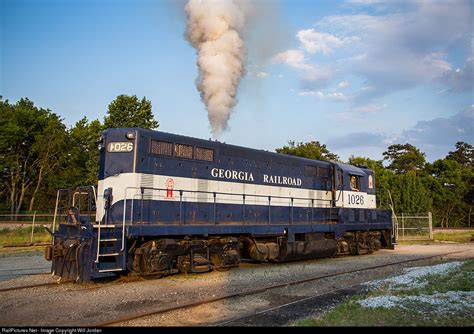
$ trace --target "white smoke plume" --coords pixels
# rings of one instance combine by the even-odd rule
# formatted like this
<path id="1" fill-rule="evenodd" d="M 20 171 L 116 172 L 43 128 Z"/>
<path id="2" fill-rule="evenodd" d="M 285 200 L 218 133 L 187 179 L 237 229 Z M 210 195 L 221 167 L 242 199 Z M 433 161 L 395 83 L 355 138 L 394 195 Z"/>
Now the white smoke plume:
<path id="1" fill-rule="evenodd" d="M 211 127 L 214 138 L 218 138 L 227 127 L 231 112 L 237 102 L 236 98 L 237 88 L 245 70 L 246 50 L 242 34 L 251 9 L 249 0 L 189 0 L 185 7 L 187 18 L 187 38 L 197 51 L 198 58 L 197 62 L 199 73 L 196 85 L 206 106 Z"/>

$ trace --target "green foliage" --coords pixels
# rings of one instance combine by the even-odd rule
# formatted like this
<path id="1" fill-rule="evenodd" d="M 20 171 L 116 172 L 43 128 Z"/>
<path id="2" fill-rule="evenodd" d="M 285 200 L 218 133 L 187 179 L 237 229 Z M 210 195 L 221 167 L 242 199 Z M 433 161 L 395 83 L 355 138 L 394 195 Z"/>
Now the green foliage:
<path id="1" fill-rule="evenodd" d="M 397 144 L 389 146 L 387 151 L 383 152 L 384 160 L 388 160 L 390 164 L 387 168 L 393 170 L 397 173 L 406 173 L 410 171 L 414 171 L 416 173 L 424 168 L 425 162 L 425 153 L 420 152 L 419 149 L 412 145 L 407 143 L 403 145 L 401 144 Z"/>
<path id="2" fill-rule="evenodd" d="M 70 150 L 68 160 L 68 165 L 76 167 L 72 170 L 67 170 L 67 166 L 65 166 L 67 171 L 65 178 L 69 187 L 74 187 L 80 185 L 96 185 L 99 165 L 99 157 L 98 144 L 101 133 L 104 129 L 103 125 L 97 120 L 89 122 L 85 116 L 75 124 L 73 128 L 69 131 L 70 141 Z"/>
<path id="3" fill-rule="evenodd" d="M 125 95 L 119 95 L 116 99 L 109 104 L 107 115 L 104 119 L 104 128 L 123 127 L 138 127 L 148 129 L 154 129 L 159 127 L 159 123 L 154 119 L 151 102 L 144 97 L 140 101 L 136 95 L 131 96 Z"/>
<path id="4" fill-rule="evenodd" d="M 2 152 L 2 166 L 3 171 L 2 180 L 3 186 L 2 197 L 9 205 L 11 212 L 18 212 L 22 209 L 32 210 L 35 205 L 35 200 L 45 185 L 44 182 L 47 177 L 57 171 L 67 150 L 65 144 L 67 140 L 67 135 L 65 127 L 60 118 L 49 110 L 38 108 L 28 99 L 20 99 L 14 106 L 7 101 L 0 101 L 0 130 L 2 134 L 0 142 L 0 152 Z"/>
<path id="5" fill-rule="evenodd" d="M 424 179 L 433 199 L 434 207 L 434 216 L 436 224 L 444 227 L 465 225 L 461 223 L 469 220 L 469 215 L 472 210 L 472 201 L 469 202 L 470 198 L 469 194 L 472 194 L 473 190 L 474 173 L 472 167 L 462 167 L 457 161 L 448 158 L 436 160 L 433 164 L 428 164 L 426 169 L 427 175 Z"/>
<path id="6" fill-rule="evenodd" d="M 281 148 L 277 148 L 275 152 L 296 156 L 303 157 L 311 159 L 323 160 L 327 160 L 338 161 L 339 157 L 335 154 L 331 153 L 327 148 L 325 144 L 320 144 L 319 141 L 313 141 L 305 143 L 300 142 L 296 143 L 295 141 L 289 141 L 288 143 L 289 145 Z"/>
<path id="7" fill-rule="evenodd" d="M 458 142 L 455 144 L 456 150 L 454 151 L 450 151 L 447 157 L 445 157 L 449 160 L 453 160 L 457 162 L 463 167 L 474 167 L 474 147 L 471 145 L 467 143 L 463 142 Z"/>
<path id="8" fill-rule="evenodd" d="M 425 187 L 420 177 L 418 177 L 413 171 L 406 174 L 393 174 L 389 182 L 389 186 L 394 204 L 394 208 L 397 213 L 414 214 L 427 212 L 431 210 L 432 201 L 429 192 Z"/>

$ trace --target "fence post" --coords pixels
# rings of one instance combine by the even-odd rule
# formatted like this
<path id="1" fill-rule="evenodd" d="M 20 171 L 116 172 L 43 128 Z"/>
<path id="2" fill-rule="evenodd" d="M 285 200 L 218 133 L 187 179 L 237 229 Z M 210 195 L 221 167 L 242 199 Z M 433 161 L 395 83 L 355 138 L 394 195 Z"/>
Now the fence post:
<path id="1" fill-rule="evenodd" d="M 30 242 L 33 242 L 34 230 L 35 225 L 35 221 L 36 211 L 34 211 L 33 216 L 32 226 L 31 237 Z"/>
<path id="2" fill-rule="evenodd" d="M 430 240 L 433 240 L 433 235 L 432 218 L 432 213 L 430 212 L 428 212 L 428 218 L 429 226 L 429 230 Z"/>
<path id="3" fill-rule="evenodd" d="M 404 222 L 404 216 L 402 212 L 401 216 L 402 220 L 402 238 L 404 241 L 405 237 L 405 233 Z"/>
<path id="4" fill-rule="evenodd" d="M 400 240 L 399 239 L 399 226 L 398 219 L 394 211 L 392 211 L 392 218 L 393 232 L 395 240 L 396 241 Z"/>

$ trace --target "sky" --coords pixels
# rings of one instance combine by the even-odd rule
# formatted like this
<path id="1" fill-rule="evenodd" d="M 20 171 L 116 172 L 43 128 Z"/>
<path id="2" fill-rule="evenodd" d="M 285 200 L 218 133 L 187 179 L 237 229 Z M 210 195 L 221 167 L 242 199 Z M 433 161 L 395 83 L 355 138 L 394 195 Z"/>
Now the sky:
<path id="1" fill-rule="evenodd" d="M 299 142 L 318 141 L 345 160 L 354 155 L 380 160 L 389 145 L 408 142 L 425 152 L 428 162 L 442 158 L 455 149 L 455 142 L 464 141 L 474 145 L 474 21 L 472 1 L 447 1 L 311 0 L 261 0 L 256 3 L 258 11 L 245 23 L 241 32 L 246 52 L 245 70 L 237 89 L 237 103 L 231 113 L 227 129 L 218 137 L 219 141 L 247 147 L 272 151 L 293 141 Z M 122 93 L 151 100 L 154 115 L 161 125 L 158 130 L 207 139 L 212 137 L 207 111 L 196 85 L 198 74 L 196 50 L 186 38 L 186 0 L 0 0 L 0 96 L 13 103 L 26 96 L 39 107 L 47 108 L 60 115 L 69 127 L 82 118 L 103 120 L 110 102 Z"/>

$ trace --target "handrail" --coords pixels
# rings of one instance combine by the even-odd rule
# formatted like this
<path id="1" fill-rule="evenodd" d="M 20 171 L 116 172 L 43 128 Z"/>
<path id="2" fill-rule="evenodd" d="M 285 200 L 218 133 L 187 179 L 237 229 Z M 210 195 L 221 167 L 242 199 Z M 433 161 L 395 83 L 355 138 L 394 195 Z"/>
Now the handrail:
<path id="1" fill-rule="evenodd" d="M 315 199 L 308 197 L 303 197 L 281 196 L 277 196 L 259 195 L 239 193 L 217 192 L 206 191 L 196 190 L 175 190 L 177 191 L 181 191 L 191 193 L 197 193 L 214 194 L 236 196 L 243 196 L 243 195 L 247 196 L 264 198 L 268 199 L 268 197 L 271 197 L 272 199 L 276 198 L 283 199 L 290 199 L 292 198 L 296 200 L 314 200 L 331 203 L 334 200 L 330 199 Z M 127 187 L 127 189 L 129 188 L 149 190 L 165 191 L 168 189 L 164 188 L 144 187 Z"/>
<path id="2" fill-rule="evenodd" d="M 87 195 L 90 193 L 88 192 L 83 192 L 77 191 L 73 193 L 72 207 L 73 206 L 75 206 L 76 195 Z"/>
<path id="3" fill-rule="evenodd" d="M 249 197 L 258 198 L 264 198 L 268 200 L 269 212 L 269 224 L 270 222 L 270 215 L 271 199 L 286 199 L 290 201 L 290 205 L 293 215 L 293 206 L 294 200 L 299 200 L 310 201 L 312 210 L 311 221 L 314 221 L 314 205 L 315 201 L 329 204 L 329 208 L 334 203 L 334 199 L 322 199 L 306 197 L 282 196 L 274 196 L 238 193 L 220 192 L 196 190 L 191 190 L 179 189 L 181 190 L 174 190 L 180 194 L 180 203 L 182 203 L 184 193 L 213 195 L 214 205 L 217 204 L 217 195 L 221 195 L 237 197 L 242 197 L 242 205 L 248 205 L 245 200 Z M 136 193 L 131 199 L 128 199 L 127 193 L 131 190 L 140 190 L 141 195 L 140 197 L 142 200 L 145 190 L 158 191 L 165 191 L 169 190 L 165 188 L 143 187 L 126 187 L 124 191 L 124 205 L 122 221 L 122 240 L 121 253 L 125 248 L 125 230 L 127 210 L 127 201 L 132 200 L 131 216 L 130 220 L 133 221 L 133 205 Z M 182 222 L 182 214 L 180 210 L 180 225 Z M 242 221 L 245 223 L 245 213 Z M 291 222 L 293 222 L 293 217 L 291 217 Z M 214 217 L 214 221 L 216 222 L 216 217 Z"/>
<path id="4" fill-rule="evenodd" d="M 57 213 L 59 202 L 60 189 L 59 191 L 58 189 L 57 194 L 56 203 L 55 207 L 55 211 L 53 221 L 52 232 L 55 232 L 56 220 Z M 54 241 L 53 242 L 54 244 Z"/>

